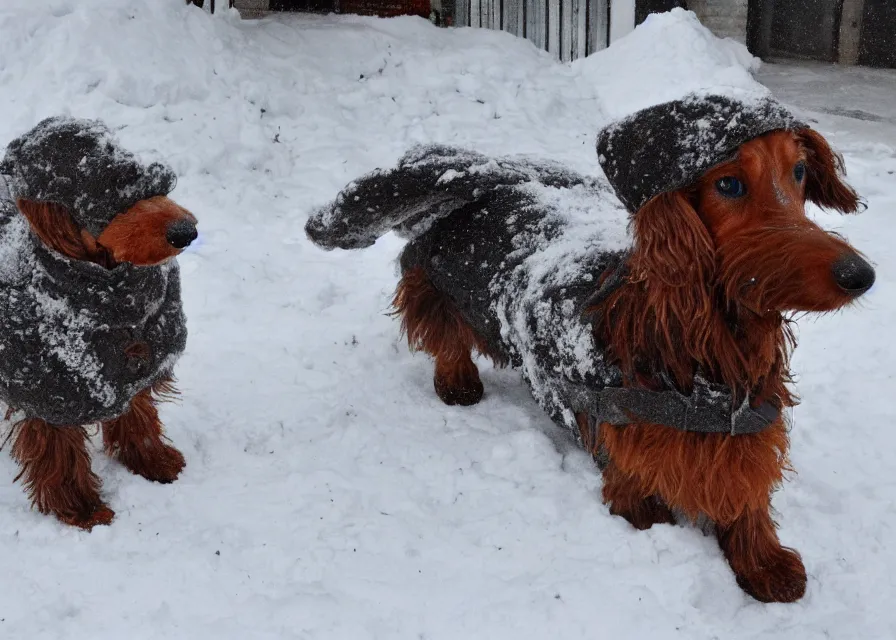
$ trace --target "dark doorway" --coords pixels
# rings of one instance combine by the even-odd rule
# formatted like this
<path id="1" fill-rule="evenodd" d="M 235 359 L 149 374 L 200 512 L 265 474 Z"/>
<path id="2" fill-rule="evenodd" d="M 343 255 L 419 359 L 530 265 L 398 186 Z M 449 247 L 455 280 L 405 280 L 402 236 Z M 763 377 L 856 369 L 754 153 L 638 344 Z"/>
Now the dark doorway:
<path id="1" fill-rule="evenodd" d="M 335 12 L 336 8 L 336 0 L 270 0 L 270 10 L 277 11 L 310 12 Z"/>
<path id="2" fill-rule="evenodd" d="M 686 0 L 636 0 L 635 24 L 639 25 L 646 19 L 649 14 L 664 12 L 678 7 L 687 9 L 687 4 Z"/>
<path id="3" fill-rule="evenodd" d="M 859 64 L 868 66 L 887 67 L 896 67 L 896 3 L 892 0 L 865 0 L 859 55 Z"/>
<path id="4" fill-rule="evenodd" d="M 837 56 L 842 0 L 750 0 L 748 7 L 748 46 L 751 52 L 762 58 L 773 57 L 790 57 L 805 58 L 835 63 Z"/>
<path id="5" fill-rule="evenodd" d="M 270 9 L 276 11 L 327 13 L 346 13 L 387 17 L 403 15 L 416 15 L 428 18 L 430 13 L 430 0 L 271 0 Z"/>

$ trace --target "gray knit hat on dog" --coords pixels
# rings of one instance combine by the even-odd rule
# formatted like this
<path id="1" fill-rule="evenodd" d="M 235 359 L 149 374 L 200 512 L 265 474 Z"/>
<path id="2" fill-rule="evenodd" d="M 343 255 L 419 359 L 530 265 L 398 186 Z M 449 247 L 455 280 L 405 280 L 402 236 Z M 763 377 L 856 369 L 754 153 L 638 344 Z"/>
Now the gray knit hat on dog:
<path id="1" fill-rule="evenodd" d="M 170 168 L 159 163 L 144 165 L 131 153 L 122 149 L 108 128 L 100 121 L 57 116 L 43 120 L 32 129 L 10 143 L 0 167 L 0 174 L 7 174 L 12 178 L 10 186 L 14 197 L 60 204 L 67 208 L 78 225 L 97 237 L 113 218 L 141 200 L 170 193 L 176 184 L 176 175 Z"/>
<path id="2" fill-rule="evenodd" d="M 597 152 L 601 166 L 618 197 L 630 212 L 636 212 L 653 197 L 692 184 L 707 170 L 720 163 L 733 159 L 739 146 L 757 137 L 775 130 L 797 130 L 808 128 L 782 105 L 769 96 L 752 96 L 743 99 L 715 94 L 704 95 L 690 94 L 681 99 L 646 108 L 601 130 L 597 138 Z"/>

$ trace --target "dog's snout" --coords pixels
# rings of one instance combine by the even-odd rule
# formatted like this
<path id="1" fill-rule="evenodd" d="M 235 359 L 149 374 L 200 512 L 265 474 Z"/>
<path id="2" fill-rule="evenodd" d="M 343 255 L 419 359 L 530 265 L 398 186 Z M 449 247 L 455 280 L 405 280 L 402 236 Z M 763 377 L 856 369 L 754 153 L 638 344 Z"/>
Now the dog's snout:
<path id="1" fill-rule="evenodd" d="M 181 219 L 169 225 L 166 234 L 166 239 L 170 245 L 178 249 L 182 249 L 187 247 L 196 239 L 198 232 L 195 223 L 186 219 Z"/>
<path id="2" fill-rule="evenodd" d="M 857 297 L 869 290 L 875 281 L 875 271 L 869 263 L 855 253 L 847 253 L 837 260 L 832 267 L 832 274 L 838 286 L 844 291 Z"/>

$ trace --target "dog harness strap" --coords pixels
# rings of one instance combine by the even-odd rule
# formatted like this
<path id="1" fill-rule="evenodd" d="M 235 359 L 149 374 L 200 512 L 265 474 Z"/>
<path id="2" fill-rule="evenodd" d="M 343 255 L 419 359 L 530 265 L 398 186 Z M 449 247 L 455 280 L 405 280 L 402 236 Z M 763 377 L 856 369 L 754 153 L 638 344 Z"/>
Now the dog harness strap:
<path id="1" fill-rule="evenodd" d="M 620 426 L 637 422 L 655 423 L 690 432 L 738 435 L 759 433 L 775 422 L 780 414 L 779 410 L 769 402 L 764 402 L 757 408 L 750 407 L 748 398 L 733 412 L 730 391 L 713 388 L 711 397 L 701 393 L 692 393 L 689 397 L 675 390 L 655 391 L 639 388 L 607 387 L 598 391 L 591 391 L 579 388 L 576 394 L 582 409 L 590 412 L 598 423 L 606 423 Z"/>

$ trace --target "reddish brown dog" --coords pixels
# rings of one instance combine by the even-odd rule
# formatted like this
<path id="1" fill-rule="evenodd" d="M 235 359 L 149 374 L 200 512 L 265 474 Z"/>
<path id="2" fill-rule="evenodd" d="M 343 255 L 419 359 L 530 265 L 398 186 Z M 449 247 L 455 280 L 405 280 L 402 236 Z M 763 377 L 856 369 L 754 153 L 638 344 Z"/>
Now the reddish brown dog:
<path id="1" fill-rule="evenodd" d="M 63 205 L 18 199 L 16 204 L 35 234 L 45 246 L 73 260 L 86 261 L 111 269 L 124 262 L 140 266 L 157 265 L 175 257 L 196 237 L 196 219 L 192 214 L 165 196 L 156 196 L 139 202 L 114 218 L 96 239 L 85 229 L 79 227 Z M 92 470 L 87 445 L 88 433 L 86 425 L 53 425 L 32 416 L 16 424 L 9 437 L 13 438 L 12 455 L 21 466 L 19 475 L 33 503 L 41 513 L 52 514 L 66 523 L 87 529 L 111 522 L 115 514 L 99 496 L 100 480 Z M 101 424 L 105 451 L 134 473 L 154 481 L 166 483 L 175 480 L 185 465 L 184 456 L 164 438 L 156 403 L 175 392 L 171 378 L 165 378 L 135 395 L 126 414 Z"/>
<path id="2" fill-rule="evenodd" d="M 789 383 L 788 355 L 796 343 L 788 327 L 789 312 L 829 312 L 853 303 L 874 281 L 874 271 L 846 241 L 814 224 L 805 213 L 806 200 L 844 212 L 856 212 L 860 200 L 840 178 L 842 163 L 819 133 L 808 129 L 798 132 L 776 131 L 744 143 L 731 161 L 712 168 L 690 187 L 655 196 L 633 216 L 634 247 L 628 262 L 631 277 L 603 303 L 590 310 L 595 339 L 635 386 L 654 387 L 658 381 L 642 372 L 665 371 L 684 389 L 689 388 L 696 363 L 731 389 L 749 389 L 754 405 L 771 398 L 782 409 L 796 404 Z M 807 574 L 798 553 L 780 544 L 770 510 L 770 497 L 788 468 L 788 434 L 782 418 L 760 434 L 735 436 L 689 432 L 657 424 L 600 425 L 596 438 L 589 434 L 587 414 L 577 415 L 585 444 L 596 454 L 603 449 L 611 461 L 603 472 L 603 496 L 612 511 L 641 529 L 673 521 L 673 509 L 690 517 L 707 516 L 715 523 L 718 540 L 742 588 L 760 601 L 792 602 L 804 595 Z M 394 300 L 411 345 L 434 356 L 436 393 L 448 404 L 473 404 L 482 397 L 482 384 L 471 351 L 492 355 L 488 345 L 448 298 L 433 286 L 424 266 L 406 270 Z"/>
<path id="3" fill-rule="evenodd" d="M 350 182 L 334 201 L 310 216 L 305 233 L 322 248 L 366 248 L 391 229 L 407 239 L 400 258 L 402 274 L 393 303 L 411 347 L 434 356 L 434 390 L 445 404 L 471 405 L 483 398 L 483 387 L 472 351 L 520 369 L 533 397 L 556 423 L 575 432 L 603 472 L 603 497 L 610 509 L 640 530 L 683 517 L 713 530 L 741 588 L 760 601 L 793 602 L 804 594 L 808 580 L 800 555 L 780 544 L 771 513 L 771 496 L 789 468 L 786 412 L 797 402 L 790 388 L 789 358 L 795 343 L 790 323 L 795 312 L 830 312 L 851 304 L 874 284 L 875 270 L 844 239 L 819 227 L 806 214 L 807 201 L 848 214 L 859 209 L 859 197 L 843 180 L 843 163 L 824 139 L 767 94 L 696 94 L 643 109 L 599 131 L 596 148 L 606 181 L 582 176 L 557 163 L 485 155 L 448 145 L 424 145 L 409 150 L 392 169 L 377 169 Z"/>
<path id="4" fill-rule="evenodd" d="M 703 363 L 730 386 L 751 388 L 756 401 L 779 398 L 785 407 L 796 404 L 789 383 L 788 355 L 795 344 L 785 316 L 791 311 L 826 312 L 851 304 L 874 283 L 874 273 L 845 240 L 825 231 L 806 217 L 805 201 L 846 212 L 856 212 L 859 202 L 856 193 L 839 179 L 842 163 L 819 133 L 807 129 L 799 133 L 776 131 L 744 144 L 733 161 L 711 169 L 691 188 L 657 197 L 636 218 L 632 280 L 595 311 L 595 329 L 626 369 L 633 370 L 636 360 L 662 361 L 679 382 L 685 382 L 694 360 Z M 599 439 L 613 461 L 605 471 L 603 495 L 613 511 L 641 530 L 670 519 L 669 506 L 693 518 L 706 513 L 716 524 L 720 544 L 742 588 L 761 601 L 794 601 L 804 595 L 806 572 L 798 552 L 781 546 L 770 513 L 770 495 L 788 468 L 788 436 L 782 420 L 757 435 L 690 434 L 659 425 L 600 428 Z M 734 198 L 721 194 L 719 187 L 733 178 L 744 186 L 745 196 Z"/>

